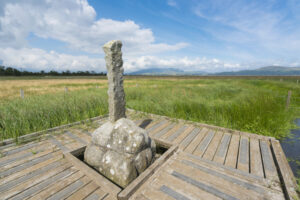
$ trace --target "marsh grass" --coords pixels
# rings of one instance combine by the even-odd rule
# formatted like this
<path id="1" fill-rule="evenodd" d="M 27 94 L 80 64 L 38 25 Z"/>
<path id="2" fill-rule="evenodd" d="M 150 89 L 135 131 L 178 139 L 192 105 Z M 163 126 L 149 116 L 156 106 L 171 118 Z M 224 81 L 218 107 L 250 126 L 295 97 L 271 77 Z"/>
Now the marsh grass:
<path id="1" fill-rule="evenodd" d="M 173 78 L 167 79 L 136 79 L 132 78 L 125 80 L 125 87 L 127 107 L 146 112 L 215 125 L 279 138 L 287 136 L 292 125 L 292 120 L 299 115 L 300 107 L 300 87 L 294 81 L 290 81 L 247 79 L 177 79 Z M 73 79 L 72 82 L 60 80 L 56 80 L 52 82 L 47 82 L 47 88 L 52 88 L 51 93 L 35 93 L 26 96 L 26 89 L 25 92 L 25 99 L 16 98 L 5 98 L 0 101 L 0 123 L 1 139 L 16 137 L 29 133 L 101 115 L 107 114 L 107 89 L 103 80 L 97 81 L 88 79 L 85 81 L 81 79 L 77 81 Z M 285 109 L 286 99 L 288 90 L 292 90 L 291 108 Z M 70 91 L 66 94 L 60 89 L 66 86 L 70 86 Z M 96 89 L 95 84 L 99 84 L 103 87 Z M 30 87 L 30 84 L 23 81 L 26 86 Z"/>

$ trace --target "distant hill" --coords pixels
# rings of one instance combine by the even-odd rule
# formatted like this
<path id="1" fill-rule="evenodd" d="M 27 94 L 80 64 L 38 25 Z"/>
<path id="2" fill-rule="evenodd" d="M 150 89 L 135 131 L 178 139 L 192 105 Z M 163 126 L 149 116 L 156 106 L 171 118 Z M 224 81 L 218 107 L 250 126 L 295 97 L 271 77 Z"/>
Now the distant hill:
<path id="1" fill-rule="evenodd" d="M 244 70 L 233 72 L 223 72 L 211 74 L 212 75 L 220 75 L 220 76 L 224 75 L 228 75 L 232 76 L 236 75 L 241 76 L 241 75 L 250 76 L 270 76 L 274 75 L 285 76 L 283 75 L 291 76 L 296 75 L 294 76 L 299 76 L 300 74 L 300 67 L 292 67 L 274 66 L 266 66 L 268 67 L 264 67 L 253 70 Z"/>
<path id="2" fill-rule="evenodd" d="M 128 75 L 154 75 L 152 76 L 159 75 L 174 75 L 172 76 L 179 75 L 202 75 L 207 74 L 206 72 L 198 71 L 186 71 L 178 69 L 172 68 L 148 68 L 150 69 L 145 69 L 136 71 L 134 72 L 128 73 Z"/>

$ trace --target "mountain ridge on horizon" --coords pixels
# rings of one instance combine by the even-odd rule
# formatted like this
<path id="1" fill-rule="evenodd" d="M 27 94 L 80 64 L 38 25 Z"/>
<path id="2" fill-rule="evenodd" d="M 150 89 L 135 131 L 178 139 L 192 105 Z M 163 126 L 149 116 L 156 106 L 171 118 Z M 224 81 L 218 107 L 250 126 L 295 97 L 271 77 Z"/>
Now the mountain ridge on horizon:
<path id="1" fill-rule="evenodd" d="M 233 75 L 257 76 L 261 75 L 262 76 L 283 75 L 287 75 L 291 76 L 296 75 L 300 75 L 300 67 L 294 67 L 274 66 L 264 66 L 266 67 L 261 67 L 256 69 L 250 70 L 228 71 L 212 73 L 210 73 L 203 71 L 185 71 L 180 69 L 172 68 L 151 68 L 140 70 L 135 71 L 130 73 L 125 74 L 128 75 L 154 75 L 152 76 L 159 75 L 195 75 L 193 76 L 200 75 L 231 75 L 235 76 Z"/>

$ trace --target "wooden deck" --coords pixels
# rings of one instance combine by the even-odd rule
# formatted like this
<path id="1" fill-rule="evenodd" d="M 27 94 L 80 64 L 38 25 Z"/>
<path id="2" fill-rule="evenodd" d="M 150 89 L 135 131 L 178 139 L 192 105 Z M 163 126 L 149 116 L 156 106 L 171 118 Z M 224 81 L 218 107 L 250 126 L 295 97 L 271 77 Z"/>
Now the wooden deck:
<path id="1" fill-rule="evenodd" d="M 132 114 L 128 116 L 139 125 L 147 130 L 151 137 L 161 144 L 167 146 L 178 145 L 179 147 L 174 154 L 155 170 L 154 174 L 140 185 L 129 199 L 225 199 L 231 200 L 240 199 L 298 199 L 295 189 L 295 179 L 278 141 L 273 138 L 246 133 L 208 125 L 175 120 L 153 115 L 140 115 Z M 62 129 L 33 141 L 22 145 L 10 144 L 0 147 L 0 199 L 117 199 L 118 194 L 123 190 L 103 177 L 94 174 L 87 170 L 83 163 L 72 159 L 67 153 L 84 146 L 90 141 L 92 131 L 108 119 L 104 118 L 87 125 L 77 125 Z"/>

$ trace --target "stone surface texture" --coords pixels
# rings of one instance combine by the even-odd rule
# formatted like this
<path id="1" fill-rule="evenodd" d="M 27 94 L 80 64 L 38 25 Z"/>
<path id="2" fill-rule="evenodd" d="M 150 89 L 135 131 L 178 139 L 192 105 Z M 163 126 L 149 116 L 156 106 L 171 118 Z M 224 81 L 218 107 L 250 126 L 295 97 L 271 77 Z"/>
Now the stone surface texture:
<path id="1" fill-rule="evenodd" d="M 122 53 L 121 49 L 122 47 L 122 42 L 118 40 L 114 40 L 107 43 L 103 46 L 103 49 L 106 55 L 105 58 L 107 71 L 108 83 L 109 108 L 109 119 L 112 121 L 116 121 L 121 118 L 125 118 L 125 95 L 123 85 L 123 74 L 124 70 L 123 66 Z"/>
<path id="2" fill-rule="evenodd" d="M 125 95 L 123 85 L 123 74 L 124 70 L 122 66 L 123 65 L 121 49 L 122 45 L 121 41 L 114 40 L 107 43 L 102 47 L 106 55 L 105 57 L 107 70 L 108 82 L 109 110 L 109 121 L 97 129 L 95 131 L 92 135 L 92 140 L 85 150 L 84 158 L 85 162 L 92 166 L 105 176 L 120 186 L 124 188 L 149 166 L 154 161 L 156 150 L 155 142 L 150 138 L 145 130 L 139 127 L 132 121 L 125 118 Z"/>
<path id="3" fill-rule="evenodd" d="M 149 166 L 154 160 L 156 150 L 156 146 L 153 140 L 152 141 L 145 130 L 139 127 L 132 121 L 126 118 L 122 118 L 115 122 L 107 122 L 97 129 L 96 129 L 92 135 L 92 141 L 87 147 L 84 156 L 85 162 L 92 166 L 102 174 L 120 186 L 124 188 Z"/>

